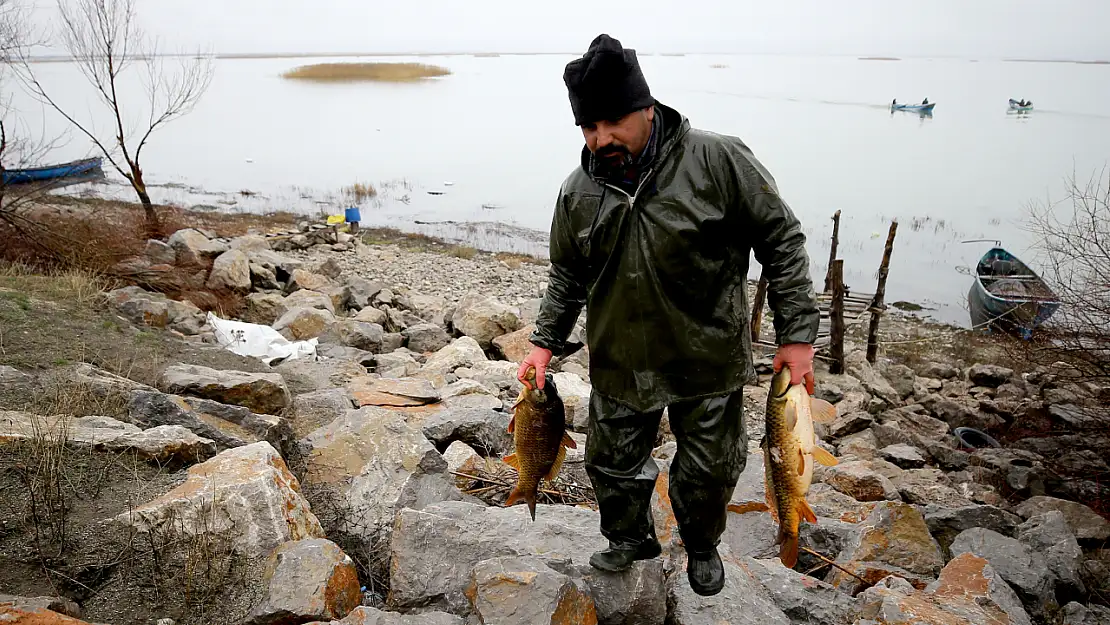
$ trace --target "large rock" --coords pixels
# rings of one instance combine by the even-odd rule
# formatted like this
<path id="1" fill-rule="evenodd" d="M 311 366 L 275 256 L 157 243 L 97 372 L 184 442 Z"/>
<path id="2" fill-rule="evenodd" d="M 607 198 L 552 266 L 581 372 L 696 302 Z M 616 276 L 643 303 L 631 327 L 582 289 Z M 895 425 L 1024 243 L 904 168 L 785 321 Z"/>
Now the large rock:
<path id="1" fill-rule="evenodd" d="M 343 319 L 329 325 L 319 337 L 321 343 L 333 343 L 358 349 L 372 353 L 381 352 L 384 331 L 381 325 L 370 323 L 366 323 L 350 319 Z"/>
<path id="2" fill-rule="evenodd" d="M 866 461 L 849 461 L 830 467 L 825 471 L 823 481 L 839 491 L 859 501 L 870 501 L 899 500 L 900 496 L 894 484 L 887 478 L 879 473 Z"/>
<path id="3" fill-rule="evenodd" d="M 983 364 L 976 364 L 969 369 L 968 376 L 969 381 L 977 386 L 991 388 L 996 388 L 1013 380 L 1014 376 L 1014 371 L 1008 368 L 995 365 Z"/>
<path id="4" fill-rule="evenodd" d="M 246 296 L 246 310 L 242 317 L 247 322 L 265 325 L 271 325 L 285 313 L 284 299 L 281 295 L 274 293 L 252 293 Z"/>
<path id="5" fill-rule="evenodd" d="M 860 597 L 863 620 L 857 621 L 860 625 L 877 623 L 883 625 L 1032 625 L 1031 620 L 1014 593 L 984 559 L 965 554 L 950 562 L 941 572 L 939 579 L 921 592 L 915 592 L 912 586 L 893 578 L 885 580 L 867 590 Z"/>
<path id="6" fill-rule="evenodd" d="M 333 300 L 327 295 L 318 291 L 308 290 L 298 290 L 284 297 L 281 301 L 281 305 L 278 312 L 278 317 L 284 316 L 289 311 L 302 308 L 312 308 L 324 310 L 335 315 L 336 311 Z M 359 321 L 368 321 L 364 319 L 356 319 Z"/>
<path id="7" fill-rule="evenodd" d="M 1027 500 L 1014 509 L 1017 514 L 1026 519 L 1055 510 L 1061 512 L 1075 536 L 1081 542 L 1087 541 L 1098 542 L 1110 539 L 1110 522 L 1085 505 L 1076 502 L 1044 496 L 1036 496 Z"/>
<path id="8" fill-rule="evenodd" d="M 512 625 L 531 625 L 539 623 L 546 625 L 596 625 L 598 621 L 596 608 L 588 587 L 581 579 L 572 578 L 549 567 L 540 559 L 532 557 L 505 556 L 482 561 L 474 567 L 467 595 L 481 623 Z"/>
<path id="9" fill-rule="evenodd" d="M 310 622 L 305 625 L 464 625 L 464 620 L 456 616 L 436 611 L 405 615 L 394 612 L 385 612 L 372 607 L 361 606 L 357 608 L 344 619 L 327 623 L 316 621 Z"/>
<path id="10" fill-rule="evenodd" d="M 468 336 L 457 338 L 446 346 L 429 356 L 417 376 L 434 382 L 442 382 L 446 375 L 461 367 L 471 367 L 480 362 L 486 361 L 487 357 L 478 342 Z"/>
<path id="11" fill-rule="evenodd" d="M 841 625 L 855 622 L 860 610 L 857 602 L 831 585 L 782 566 L 777 560 L 767 560 L 745 559 L 741 567 L 752 574 L 769 592 L 775 603 L 794 624 L 819 625 Z"/>
<path id="12" fill-rule="evenodd" d="M 906 470 L 899 475 L 893 477 L 892 482 L 898 490 L 901 499 L 906 502 L 921 505 L 937 504 L 947 508 L 959 508 L 972 505 L 972 501 L 955 489 L 946 484 L 946 474 L 936 469 L 928 468 Z"/>
<path id="13" fill-rule="evenodd" d="M 843 550 L 837 560 L 842 567 L 873 583 L 891 574 L 905 578 L 910 582 L 919 584 L 924 580 L 931 580 L 941 569 L 944 563 L 939 546 L 931 535 L 921 513 L 912 505 L 894 502 L 883 502 L 878 505 Z M 859 590 L 859 580 L 840 569 L 832 569 L 825 580 L 839 588 L 851 591 Z"/>
<path id="14" fill-rule="evenodd" d="M 1062 613 L 1062 621 L 1061 625 L 1110 625 L 1110 609 L 1093 603 L 1088 608 L 1077 602 L 1073 602 L 1064 606 Z"/>
<path id="15" fill-rule="evenodd" d="M 913 394 L 916 375 L 913 370 L 906 366 L 901 364 L 894 364 L 883 367 L 882 372 L 884 377 L 898 393 L 903 400 Z"/>
<path id="16" fill-rule="evenodd" d="M 307 340 L 319 337 L 327 332 L 328 328 L 336 322 L 335 316 L 326 310 L 315 308 L 296 308 L 287 311 L 271 326 L 288 339 L 295 341 Z"/>
<path id="17" fill-rule="evenodd" d="M 78 619 L 70 617 L 41 606 L 36 603 L 16 602 L 0 602 L 0 622 L 21 625 L 94 625 Z"/>
<path id="18" fill-rule="evenodd" d="M 448 409 L 429 416 L 423 424 L 423 434 L 441 450 L 445 450 L 453 441 L 461 441 L 480 451 L 487 456 L 501 456 L 509 452 L 513 445 L 513 436 L 507 432 L 510 415 L 503 412 L 478 408 L 479 409 Z"/>
<path id="19" fill-rule="evenodd" d="M 1056 596 L 1081 597 L 1086 596 L 1086 589 L 1080 574 L 1080 567 L 1083 561 L 1083 553 L 1061 512 L 1051 511 L 1031 518 L 1017 528 L 1017 538 L 1023 543 L 1042 555 L 1047 563 L 1050 571 L 1056 579 Z"/>
<path id="20" fill-rule="evenodd" d="M 292 409 L 291 425 L 295 436 L 299 438 L 305 436 L 313 431 L 330 423 L 355 407 L 353 399 L 348 391 L 342 388 L 331 388 L 298 395 L 294 397 Z"/>
<path id="21" fill-rule="evenodd" d="M 577 432 L 586 432 L 589 417 L 589 406 L 592 389 L 590 384 L 577 375 L 567 372 L 561 372 L 553 375 L 556 387 L 564 404 L 566 424 Z"/>
<path id="22" fill-rule="evenodd" d="M 860 432 L 844 437 L 837 445 L 837 452 L 840 457 L 853 456 L 860 460 L 871 460 L 878 456 L 878 442 L 877 438 L 871 429 L 867 429 Z"/>
<path id="23" fill-rule="evenodd" d="M 346 386 L 358 406 L 390 406 L 395 407 L 418 406 L 437 403 L 441 398 L 439 393 L 428 380 L 416 378 L 372 378 L 368 376 L 361 376 L 348 382 Z"/>
<path id="24" fill-rule="evenodd" d="M 369 280 L 360 276 L 352 276 L 347 278 L 345 286 L 346 298 L 349 307 L 354 310 L 361 310 L 370 307 L 374 297 L 384 288 L 383 284 Z"/>
<path id="25" fill-rule="evenodd" d="M 966 530 L 978 527 L 986 528 L 1012 538 L 1021 522 L 1019 517 L 998 507 L 987 505 L 972 505 L 951 509 L 935 505 L 926 506 L 925 513 L 926 523 L 931 533 L 940 545 L 944 553 L 948 555 L 951 544 L 959 534 Z"/>
<path id="26" fill-rule="evenodd" d="M 63 435 L 70 446 L 114 453 L 131 453 L 142 459 L 168 467 L 201 462 L 215 455 L 217 451 L 216 443 L 209 439 L 200 437 L 183 427 L 174 425 L 165 425 L 144 430 L 134 425 L 103 416 L 89 416 L 77 418 L 66 416 L 43 416 L 0 410 L 0 444 L 7 442 L 32 442 L 46 437 L 56 439 Z"/>
<path id="27" fill-rule="evenodd" d="M 983 430 L 987 430 L 1005 422 L 999 416 L 981 411 L 976 401 L 968 398 L 955 399 L 936 395 L 931 395 L 922 400 L 924 405 L 928 408 L 934 417 L 948 424 L 951 428 L 968 427 Z"/>
<path id="28" fill-rule="evenodd" d="M 297 625 L 311 619 L 341 619 L 361 604 L 362 595 L 354 562 L 337 545 L 326 539 L 314 538 L 288 542 L 278 546 L 269 557 L 263 574 L 264 600 L 252 610 L 251 616 L 244 625 Z"/>
<path id="29" fill-rule="evenodd" d="M 1015 589 L 1030 614 L 1043 618 L 1055 611 L 1058 607 L 1053 590 L 1054 578 L 1043 555 L 1014 539 L 983 528 L 973 528 L 960 533 L 949 548 L 954 556 L 970 553 L 987 560 L 1003 579 Z"/>
<path id="30" fill-rule="evenodd" d="M 592 552 L 607 547 L 607 542 L 598 532 L 598 513 L 587 509 L 556 505 L 538 504 L 534 523 L 526 507 L 492 508 L 460 502 L 445 502 L 419 511 L 406 508 L 399 513 L 393 531 L 389 604 L 394 610 L 437 609 L 468 616 L 473 610 L 466 594 L 474 566 L 484 560 L 506 556 L 537 556 L 554 569 L 569 576 L 583 578 L 590 588 L 600 623 L 645 624 L 662 624 L 666 612 L 662 562 L 658 559 L 636 562 L 630 570 L 618 574 L 601 572 L 589 566 L 588 560 Z"/>
<path id="31" fill-rule="evenodd" d="M 236 447 L 265 440 L 285 455 L 291 450 L 293 438 L 291 429 L 287 421 L 278 416 L 257 414 L 242 406 L 234 406 L 203 399 L 184 397 L 140 390 L 132 392 L 128 406 L 128 416 L 132 421 L 148 427 L 168 425 L 181 426 L 202 437 L 210 439 L 223 448 Z"/>
<path id="32" fill-rule="evenodd" d="M 228 250 L 228 245 L 219 241 L 211 240 L 196 229 L 189 228 L 177 231 L 171 235 L 168 241 L 169 246 L 175 251 L 176 262 L 183 264 L 206 264 L 208 259 L 214 258 Z"/>
<path id="33" fill-rule="evenodd" d="M 192 303 L 173 300 L 160 293 L 153 293 L 136 286 L 130 286 L 108 292 L 105 297 L 111 309 L 133 323 L 160 328 L 165 328 L 175 324 L 184 323 L 195 317 L 203 316 L 203 312 Z"/>
<path id="34" fill-rule="evenodd" d="M 302 269 L 295 269 L 291 273 L 286 289 L 287 293 L 291 293 L 300 290 L 321 291 L 338 286 L 329 278 L 325 276 Z"/>
<path id="35" fill-rule="evenodd" d="M 761 583 L 748 567 L 737 563 L 730 558 L 724 561 L 725 577 L 725 586 L 719 594 L 708 597 L 698 595 L 691 589 L 683 566 L 679 566 L 667 579 L 668 623 L 676 625 L 791 625 L 791 621 L 775 601 L 772 595 Z"/>
<path id="36" fill-rule="evenodd" d="M 300 493 L 300 485 L 276 450 L 265 441 L 224 451 L 206 462 L 190 467 L 185 482 L 162 496 L 113 518 L 117 522 L 131 526 L 142 533 L 157 531 L 168 539 L 184 536 L 208 535 L 222 537 L 239 553 L 249 558 L 264 557 L 283 542 L 308 538 L 323 538 L 324 534 L 319 522 Z"/>
<path id="37" fill-rule="evenodd" d="M 854 413 L 839 414 L 834 422 L 828 426 L 828 438 L 837 439 L 866 430 L 871 427 L 874 422 L 874 418 L 869 414 L 865 412 L 852 412 Z"/>
<path id="38" fill-rule="evenodd" d="M 520 328 L 519 309 L 507 306 L 492 297 L 474 292 L 469 292 L 460 299 L 452 317 L 452 325 L 460 333 L 476 340 L 483 349 L 489 349 L 494 338 L 514 331 Z"/>
<path id="39" fill-rule="evenodd" d="M 276 373 L 252 373 L 228 370 L 218 370 L 198 365 L 179 364 L 168 367 L 164 372 L 159 385 L 163 392 L 180 395 L 190 395 L 223 403 L 243 406 L 259 414 L 279 414 L 291 404 L 291 396 L 282 376 Z"/>
<path id="40" fill-rule="evenodd" d="M 517 363 L 522 362 L 534 347 L 529 338 L 535 329 L 534 325 L 528 324 L 518 330 L 497 337 L 492 340 L 493 349 L 503 359 Z"/>
<path id="41" fill-rule="evenodd" d="M 238 250 L 229 250 L 216 257 L 207 281 L 208 288 L 215 289 L 225 289 L 239 291 L 249 291 L 252 285 L 249 259 L 246 254 Z"/>
<path id="42" fill-rule="evenodd" d="M 450 342 L 450 338 L 446 331 L 438 325 L 429 323 L 411 325 L 401 332 L 406 337 L 408 348 L 414 352 L 419 353 L 437 352 L 447 346 Z"/>
<path id="43" fill-rule="evenodd" d="M 879 453 L 882 458 L 904 469 L 914 469 L 923 467 L 926 461 L 919 450 L 912 446 L 905 444 L 893 444 L 879 450 Z"/>
<path id="44" fill-rule="evenodd" d="M 885 378 L 868 363 L 864 351 L 855 351 L 846 358 L 847 370 L 849 374 L 859 380 L 865 390 L 874 397 L 878 397 L 891 407 L 899 405 L 902 397 Z"/>
<path id="45" fill-rule="evenodd" d="M 302 442 L 307 468 L 303 481 L 313 500 L 318 494 L 337 500 L 344 514 L 338 521 L 341 531 L 361 536 L 370 543 L 389 533 L 395 512 L 404 507 L 419 509 L 434 503 L 463 498 L 446 472 L 447 462 L 417 428 L 407 423 L 403 415 L 376 407 L 349 411 L 331 423 L 309 434 Z"/>

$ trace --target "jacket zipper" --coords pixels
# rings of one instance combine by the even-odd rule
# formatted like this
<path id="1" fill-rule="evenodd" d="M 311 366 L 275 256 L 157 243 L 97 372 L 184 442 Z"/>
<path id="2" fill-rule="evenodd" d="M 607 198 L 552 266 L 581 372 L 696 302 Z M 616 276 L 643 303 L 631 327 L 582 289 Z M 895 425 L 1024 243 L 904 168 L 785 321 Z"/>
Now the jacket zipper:
<path id="1" fill-rule="evenodd" d="M 603 183 L 608 188 L 615 190 L 629 198 L 630 204 L 630 209 L 633 207 L 636 199 L 640 194 L 644 186 L 650 179 L 654 173 L 653 169 L 649 169 L 644 176 L 640 183 L 637 187 L 634 194 L 630 194 L 622 189 L 607 182 Z"/>

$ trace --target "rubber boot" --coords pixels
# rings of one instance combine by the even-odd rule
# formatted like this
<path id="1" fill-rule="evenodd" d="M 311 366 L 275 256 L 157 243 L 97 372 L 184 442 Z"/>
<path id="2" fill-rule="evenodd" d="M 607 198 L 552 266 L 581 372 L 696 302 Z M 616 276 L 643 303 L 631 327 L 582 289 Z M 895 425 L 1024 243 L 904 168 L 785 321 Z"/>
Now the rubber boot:
<path id="1" fill-rule="evenodd" d="M 687 575 L 692 590 L 697 594 L 703 596 L 710 596 L 718 594 L 723 589 L 725 578 L 723 563 L 716 549 L 706 552 L 696 552 L 688 551 Z"/>
<path id="2" fill-rule="evenodd" d="M 654 539 L 644 541 L 635 546 L 622 546 L 611 543 L 608 549 L 594 553 L 590 559 L 590 565 L 597 569 L 609 572 L 618 572 L 623 571 L 631 567 L 635 561 L 652 559 L 661 555 L 662 550 L 659 541 Z"/>

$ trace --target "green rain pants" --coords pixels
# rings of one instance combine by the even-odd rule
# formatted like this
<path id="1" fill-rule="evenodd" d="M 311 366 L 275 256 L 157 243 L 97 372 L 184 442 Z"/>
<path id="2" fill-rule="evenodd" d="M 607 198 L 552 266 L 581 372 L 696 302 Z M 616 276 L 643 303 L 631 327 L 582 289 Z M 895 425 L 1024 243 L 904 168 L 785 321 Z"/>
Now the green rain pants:
<path id="1" fill-rule="evenodd" d="M 670 466 L 669 495 L 685 548 L 689 551 L 703 552 L 716 548 L 725 529 L 728 503 L 747 459 L 747 436 L 745 430 L 741 389 L 727 395 L 668 405 L 668 421 L 677 441 L 677 452 Z M 643 541 L 655 540 L 651 500 L 659 468 L 651 456 L 663 410 L 640 413 L 595 392 L 591 396 L 585 462 L 599 505 L 602 534 L 615 546 L 631 547 Z"/>

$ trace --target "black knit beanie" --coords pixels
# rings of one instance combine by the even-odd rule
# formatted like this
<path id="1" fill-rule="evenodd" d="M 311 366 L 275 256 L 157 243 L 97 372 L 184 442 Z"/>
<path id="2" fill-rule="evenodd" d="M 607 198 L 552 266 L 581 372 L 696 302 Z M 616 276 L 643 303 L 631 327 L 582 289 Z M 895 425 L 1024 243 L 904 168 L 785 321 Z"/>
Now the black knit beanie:
<path id="1" fill-rule="evenodd" d="M 605 34 L 601 34 L 593 40 L 584 56 L 567 64 L 564 75 L 576 126 L 599 121 L 619 119 L 633 111 L 651 106 L 655 103 L 640 67 L 634 49 L 624 49 L 619 41 Z"/>

